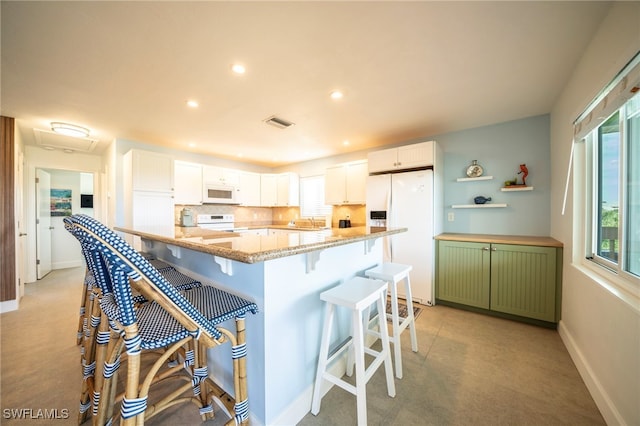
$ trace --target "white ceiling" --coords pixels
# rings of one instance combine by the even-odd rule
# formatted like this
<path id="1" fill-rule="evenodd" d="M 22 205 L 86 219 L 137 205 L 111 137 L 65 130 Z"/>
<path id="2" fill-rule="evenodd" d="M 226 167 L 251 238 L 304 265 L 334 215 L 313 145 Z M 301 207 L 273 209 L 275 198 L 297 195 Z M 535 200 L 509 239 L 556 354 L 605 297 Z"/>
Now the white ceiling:
<path id="1" fill-rule="evenodd" d="M 367 2 L 363 1 L 341 2 L 15 2 L 2 0 L 1 114 L 16 118 L 22 138 L 28 144 L 37 144 L 33 128 L 48 130 L 50 121 L 63 121 L 88 127 L 98 143 L 92 151 L 97 154 L 114 138 L 144 142 L 273 167 L 463 129 L 548 113 L 611 4 L 607 2 Z M 283 131 L 262 122 L 273 114 L 296 125 Z M 247 67 L 245 75 L 235 75 L 229 68 L 238 61 Z M 344 98 L 335 102 L 328 95 L 335 88 L 344 92 Z M 199 109 L 186 108 L 187 99 L 197 99 Z"/>

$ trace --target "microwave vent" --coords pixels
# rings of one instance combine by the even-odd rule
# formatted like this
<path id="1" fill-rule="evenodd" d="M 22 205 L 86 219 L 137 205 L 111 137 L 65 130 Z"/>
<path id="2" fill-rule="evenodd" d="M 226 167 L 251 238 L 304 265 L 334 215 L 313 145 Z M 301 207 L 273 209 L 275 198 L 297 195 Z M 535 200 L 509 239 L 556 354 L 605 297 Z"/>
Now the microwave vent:
<path id="1" fill-rule="evenodd" d="M 281 129 L 286 129 L 296 124 L 275 116 L 272 116 L 262 121 L 266 122 L 265 123 Z"/>

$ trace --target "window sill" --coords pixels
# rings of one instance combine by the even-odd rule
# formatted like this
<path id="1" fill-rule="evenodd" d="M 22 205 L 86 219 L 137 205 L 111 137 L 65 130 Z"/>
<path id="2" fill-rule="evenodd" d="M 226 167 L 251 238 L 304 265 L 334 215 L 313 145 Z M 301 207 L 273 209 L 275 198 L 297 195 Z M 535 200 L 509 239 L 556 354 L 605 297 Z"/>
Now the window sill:
<path id="1" fill-rule="evenodd" d="M 581 262 L 576 263 L 572 263 L 572 266 L 587 276 L 616 297 L 628 305 L 638 313 L 640 313 L 640 287 L 636 282 L 623 278 L 604 267 L 596 263 L 585 259 Z"/>

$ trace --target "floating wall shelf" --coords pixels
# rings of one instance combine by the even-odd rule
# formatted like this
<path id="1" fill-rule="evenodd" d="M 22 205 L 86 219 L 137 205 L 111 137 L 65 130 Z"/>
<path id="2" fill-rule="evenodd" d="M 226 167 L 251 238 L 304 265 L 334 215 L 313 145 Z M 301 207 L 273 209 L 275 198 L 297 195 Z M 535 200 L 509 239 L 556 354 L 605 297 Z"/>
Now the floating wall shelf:
<path id="1" fill-rule="evenodd" d="M 469 209 L 486 208 L 502 208 L 507 207 L 507 204 L 499 204 L 495 203 L 497 204 L 466 204 L 452 205 L 451 207 L 456 209 L 465 208 Z"/>
<path id="2" fill-rule="evenodd" d="M 478 181 L 485 180 L 489 180 L 493 179 L 493 176 L 479 176 L 481 177 L 469 178 L 457 178 L 458 183 L 459 182 Z"/>
<path id="3" fill-rule="evenodd" d="M 503 187 L 502 186 L 501 191 L 505 192 L 524 191 L 532 191 L 533 189 L 534 188 L 530 186 L 527 186 L 523 187 Z"/>

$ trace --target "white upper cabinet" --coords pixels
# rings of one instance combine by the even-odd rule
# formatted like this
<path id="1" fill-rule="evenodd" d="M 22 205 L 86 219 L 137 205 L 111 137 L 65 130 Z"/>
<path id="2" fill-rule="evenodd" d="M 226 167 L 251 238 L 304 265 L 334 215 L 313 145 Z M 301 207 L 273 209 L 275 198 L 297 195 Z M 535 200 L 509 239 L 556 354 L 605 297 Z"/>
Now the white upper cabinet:
<path id="1" fill-rule="evenodd" d="M 274 207 L 299 206 L 299 178 L 297 174 L 293 173 L 284 173 L 282 174 L 261 174 L 261 206 L 268 207 Z"/>
<path id="2" fill-rule="evenodd" d="M 149 151 L 144 151 L 132 149 L 125 154 L 123 158 L 123 167 L 126 179 L 130 184 L 126 190 L 135 190 L 161 192 L 174 192 L 174 161 L 173 157 L 168 155 Z"/>
<path id="3" fill-rule="evenodd" d="M 409 145 L 372 152 L 368 153 L 368 173 L 374 173 L 398 170 L 406 170 L 429 166 L 433 166 L 434 162 L 434 147 L 435 143 L 431 141 Z"/>
<path id="4" fill-rule="evenodd" d="M 261 206 L 261 177 L 259 173 L 245 172 L 240 172 L 239 175 L 240 200 L 240 205 L 247 206 Z"/>
<path id="5" fill-rule="evenodd" d="M 271 207 L 277 205 L 277 175 L 267 174 L 261 174 L 261 201 L 260 205 L 266 207 Z"/>
<path id="6" fill-rule="evenodd" d="M 366 204 L 366 182 L 368 174 L 367 161 L 359 161 L 335 166 L 326 169 L 325 176 L 325 203 L 330 205 L 353 204 Z"/>
<path id="7" fill-rule="evenodd" d="M 293 173 L 285 173 L 278 175 L 277 192 L 278 193 L 277 200 L 279 206 L 299 206 L 299 178 L 297 174 Z"/>
<path id="8" fill-rule="evenodd" d="M 227 185 L 238 186 L 240 182 L 240 174 L 237 170 L 227 169 L 219 167 L 209 166 L 203 166 L 203 182 L 211 184 L 212 183 L 223 184 Z"/>
<path id="9" fill-rule="evenodd" d="M 175 161 L 174 165 L 175 185 L 175 204 L 184 205 L 202 205 L 203 188 L 202 165 L 200 164 L 179 161 Z"/>

